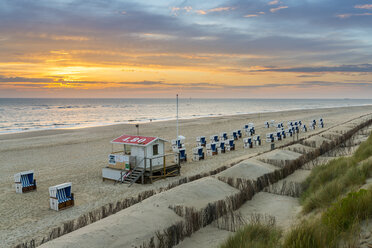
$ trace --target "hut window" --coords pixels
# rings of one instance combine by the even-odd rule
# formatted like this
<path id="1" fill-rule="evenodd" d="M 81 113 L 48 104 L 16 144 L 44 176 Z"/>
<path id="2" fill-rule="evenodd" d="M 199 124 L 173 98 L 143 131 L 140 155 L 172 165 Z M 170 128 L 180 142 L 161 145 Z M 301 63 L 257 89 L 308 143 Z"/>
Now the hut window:
<path id="1" fill-rule="evenodd" d="M 153 155 L 158 155 L 159 154 L 158 149 L 158 144 L 154 145 L 153 146 Z"/>
<path id="2" fill-rule="evenodd" d="M 131 146 L 129 145 L 124 144 L 124 154 L 127 155 L 131 155 Z"/>

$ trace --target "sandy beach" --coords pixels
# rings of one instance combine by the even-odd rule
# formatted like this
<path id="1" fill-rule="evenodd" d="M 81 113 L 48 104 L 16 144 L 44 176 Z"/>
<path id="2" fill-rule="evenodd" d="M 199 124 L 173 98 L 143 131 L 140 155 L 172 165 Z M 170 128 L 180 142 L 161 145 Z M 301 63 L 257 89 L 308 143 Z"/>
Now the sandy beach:
<path id="1" fill-rule="evenodd" d="M 54 227 L 108 203 L 136 195 L 142 191 L 165 187 L 173 181 L 177 181 L 180 177 L 169 178 L 145 185 L 136 184 L 129 188 L 127 185 L 118 184 L 108 181 L 102 182 L 101 169 L 107 165 L 107 156 L 112 151 L 110 141 L 123 134 L 136 134 L 136 129 L 134 125 L 124 124 L 118 125 L 79 129 L 53 130 L 1 135 L 0 140 L 0 209 L 0 247 L 10 247 L 30 238 L 46 235 Z M 372 112 L 372 106 L 363 106 L 326 109 L 302 110 L 256 114 L 193 119 L 180 121 L 180 133 L 186 137 L 186 151 L 191 159 L 191 148 L 196 146 L 195 138 L 200 135 L 209 136 L 242 128 L 245 123 L 254 122 L 256 129 L 256 134 L 260 134 L 263 140 L 267 131 L 263 125 L 265 121 L 276 120 L 285 123 L 291 120 L 302 120 L 306 125 L 313 119 L 323 118 L 325 122 L 325 129 L 310 130 L 306 133 L 300 133 L 300 138 L 323 132 L 332 127 L 340 127 L 351 120 L 357 120 L 361 117 Z M 270 149 L 270 145 L 264 142 L 262 146 L 244 150 L 241 138 L 236 145 L 236 150 L 197 162 L 190 161 L 182 165 L 181 176 L 190 176 L 210 171 L 219 167 L 247 159 Z M 49 198 L 48 187 L 65 182 L 72 182 L 72 190 L 75 195 L 76 202 L 74 207 L 58 212 L 49 209 Z M 144 124 L 140 124 L 140 135 L 147 136 L 157 136 L 170 141 L 176 136 L 176 121 L 165 121 Z M 34 169 L 38 187 L 38 191 L 25 194 L 15 194 L 13 175 L 19 171 Z M 277 144 L 282 145 L 294 140 L 291 137 Z M 310 146 L 318 146 L 321 141 L 314 139 Z M 329 133 L 324 135 L 322 139 L 326 139 L 336 134 Z M 263 162 L 270 157 L 261 156 Z M 170 142 L 166 148 L 171 153 Z M 288 154 L 295 152 L 288 149 Z M 297 150 L 303 149 L 298 145 Z M 259 197 L 264 196 L 263 192 Z"/>

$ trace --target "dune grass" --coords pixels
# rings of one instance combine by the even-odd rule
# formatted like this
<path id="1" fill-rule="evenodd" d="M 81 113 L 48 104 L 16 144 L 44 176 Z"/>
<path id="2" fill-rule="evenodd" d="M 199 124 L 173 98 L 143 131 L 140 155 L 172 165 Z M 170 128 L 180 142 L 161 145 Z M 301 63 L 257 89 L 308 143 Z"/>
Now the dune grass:
<path id="1" fill-rule="evenodd" d="M 274 225 L 268 226 L 260 224 L 251 224 L 246 226 L 225 242 L 221 248 L 252 247 L 307 248 L 321 248 L 326 247 L 330 248 L 343 247 L 356 247 L 357 239 L 361 222 L 372 217 L 372 190 L 359 189 L 360 186 L 364 184 L 366 179 L 372 177 L 372 161 L 363 161 L 372 156 L 372 134 L 370 137 L 358 147 L 357 151 L 350 157 L 344 157 L 330 161 L 325 165 L 314 168 L 308 178 L 303 185 L 304 191 L 300 199 L 303 206 L 303 211 L 305 214 L 317 209 L 322 211 L 310 219 L 302 221 L 283 236 L 280 229 Z"/>
<path id="2" fill-rule="evenodd" d="M 282 235 L 282 231 L 274 225 L 259 223 L 253 223 L 247 225 L 243 228 L 238 231 L 225 242 L 220 248 L 241 248 L 245 247 L 266 248 L 276 248 L 281 247 L 279 241 Z"/>
<path id="3" fill-rule="evenodd" d="M 303 205 L 303 212 L 308 213 L 316 209 L 329 207 L 334 201 L 348 192 L 354 190 L 359 186 L 365 183 L 366 178 L 371 177 L 372 173 L 372 162 L 359 163 L 372 155 L 372 136 L 370 136 L 367 141 L 363 142 L 351 157 L 344 157 L 333 160 L 324 165 L 314 168 L 308 178 L 303 184 L 304 192 L 301 196 L 301 202 Z"/>
<path id="4" fill-rule="evenodd" d="M 321 217 L 311 221 L 305 221 L 291 230 L 285 237 L 284 240 L 283 248 L 305 248 L 330 247 L 328 248 L 339 247 L 341 243 L 346 247 L 353 247 L 355 244 L 360 222 L 372 217 L 372 191 L 370 190 L 360 189 L 359 191 L 350 193 L 345 197 L 337 201 L 330 207 L 322 213 Z"/>

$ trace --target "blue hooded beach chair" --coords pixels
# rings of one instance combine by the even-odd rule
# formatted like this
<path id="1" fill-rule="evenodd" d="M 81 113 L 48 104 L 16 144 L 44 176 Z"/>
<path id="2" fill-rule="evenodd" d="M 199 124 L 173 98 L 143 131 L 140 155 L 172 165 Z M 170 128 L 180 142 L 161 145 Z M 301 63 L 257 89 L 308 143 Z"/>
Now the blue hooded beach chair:
<path id="1" fill-rule="evenodd" d="M 32 170 L 28 171 L 26 171 L 18 173 L 14 175 L 16 190 L 17 193 L 23 193 L 35 190 L 37 189 L 36 182 L 36 181 L 34 178 L 34 171 Z"/>

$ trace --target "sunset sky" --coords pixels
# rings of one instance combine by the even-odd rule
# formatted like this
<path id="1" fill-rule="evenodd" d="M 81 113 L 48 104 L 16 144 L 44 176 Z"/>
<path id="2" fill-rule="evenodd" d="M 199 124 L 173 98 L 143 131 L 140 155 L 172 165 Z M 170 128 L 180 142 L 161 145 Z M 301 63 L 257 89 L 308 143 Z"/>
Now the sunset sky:
<path id="1" fill-rule="evenodd" d="M 0 97 L 103 97 L 107 98 L 172 97 L 178 92 L 181 97 L 236 98 L 372 98 L 372 0 L 280 0 L 172 1 L 78 0 L 0 0 Z"/>

